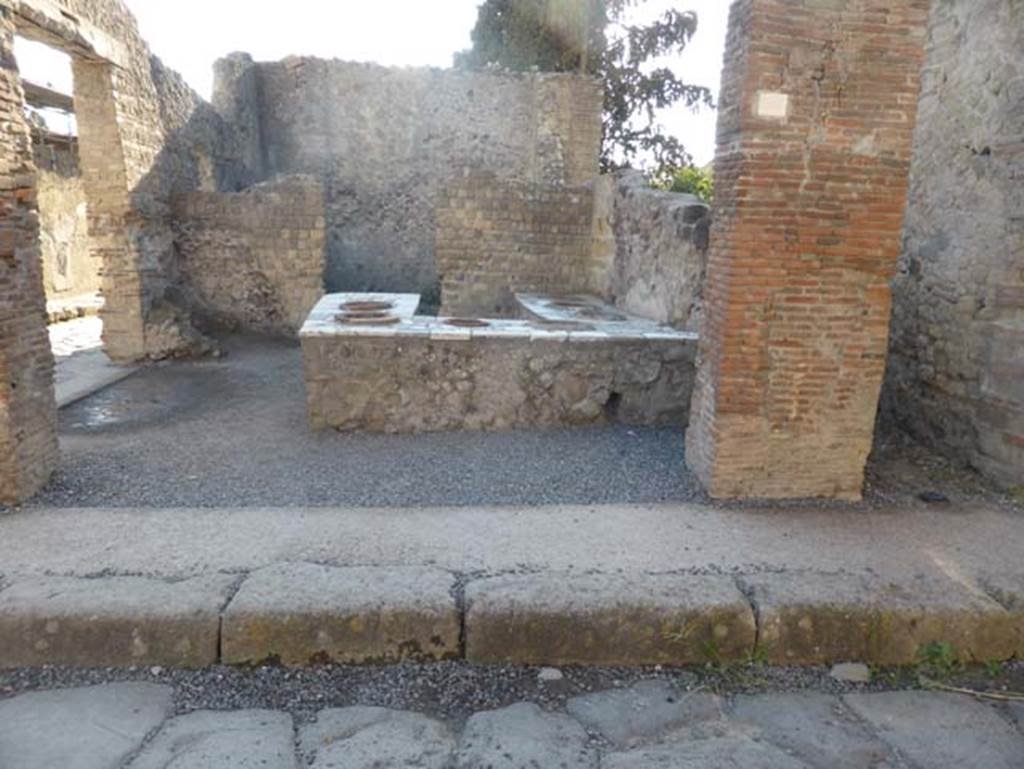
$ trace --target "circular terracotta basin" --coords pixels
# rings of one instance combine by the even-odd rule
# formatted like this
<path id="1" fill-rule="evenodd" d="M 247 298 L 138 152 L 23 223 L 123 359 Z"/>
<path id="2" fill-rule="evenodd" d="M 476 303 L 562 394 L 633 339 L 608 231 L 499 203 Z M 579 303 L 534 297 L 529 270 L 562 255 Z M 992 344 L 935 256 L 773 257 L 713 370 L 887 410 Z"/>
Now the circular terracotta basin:
<path id="1" fill-rule="evenodd" d="M 444 321 L 445 324 L 450 326 L 462 328 L 480 328 L 489 327 L 491 324 L 486 321 L 478 319 L 462 318 L 451 318 Z"/>
<path id="2" fill-rule="evenodd" d="M 398 316 L 389 315 L 385 312 L 344 312 L 335 316 L 338 323 L 350 325 L 388 325 L 397 323 L 401 320 Z"/>
<path id="3" fill-rule="evenodd" d="M 389 310 L 393 308 L 393 302 L 383 301 L 350 301 L 341 305 L 341 309 L 346 313 L 379 312 Z"/>

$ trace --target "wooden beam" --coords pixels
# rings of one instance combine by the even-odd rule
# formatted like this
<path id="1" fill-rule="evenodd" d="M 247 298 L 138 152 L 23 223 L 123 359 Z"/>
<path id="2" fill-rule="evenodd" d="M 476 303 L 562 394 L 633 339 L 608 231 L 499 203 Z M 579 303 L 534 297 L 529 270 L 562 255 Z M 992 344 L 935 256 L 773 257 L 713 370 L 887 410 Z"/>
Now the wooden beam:
<path id="1" fill-rule="evenodd" d="M 39 108 L 51 108 L 73 113 L 74 109 L 73 97 L 46 87 L 22 79 L 26 103 L 31 106 Z"/>

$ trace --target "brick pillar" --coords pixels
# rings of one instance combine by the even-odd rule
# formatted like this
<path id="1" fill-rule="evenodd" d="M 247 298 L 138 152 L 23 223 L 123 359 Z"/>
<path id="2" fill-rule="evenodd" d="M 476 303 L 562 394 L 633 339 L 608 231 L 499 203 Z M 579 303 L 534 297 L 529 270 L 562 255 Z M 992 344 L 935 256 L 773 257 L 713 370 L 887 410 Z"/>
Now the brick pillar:
<path id="1" fill-rule="evenodd" d="M 860 498 L 884 368 L 891 306 L 890 283 L 899 253 L 929 0 L 736 0 L 731 11 L 718 131 L 715 216 L 705 295 L 708 309 L 687 446 L 688 463 L 714 497 Z"/>
<path id="2" fill-rule="evenodd" d="M 36 177 L 29 131 L 23 117 L 23 92 L 13 53 L 14 29 L 6 9 L 0 9 L 0 138 L 0 504 L 14 504 L 26 500 L 43 486 L 55 468 L 58 456 L 54 386 L 54 364 L 47 332 L 36 195 Z"/>
<path id="3" fill-rule="evenodd" d="M 146 352 L 144 314 L 145 298 L 138 243 L 134 234 L 138 229 L 139 214 L 133 210 L 120 124 L 114 91 L 112 64 L 76 58 L 73 62 L 75 108 L 79 135 L 79 158 L 86 195 L 89 233 L 93 257 L 99 261 L 104 307 L 101 313 L 105 350 L 117 362 L 130 362 L 143 358 Z"/>

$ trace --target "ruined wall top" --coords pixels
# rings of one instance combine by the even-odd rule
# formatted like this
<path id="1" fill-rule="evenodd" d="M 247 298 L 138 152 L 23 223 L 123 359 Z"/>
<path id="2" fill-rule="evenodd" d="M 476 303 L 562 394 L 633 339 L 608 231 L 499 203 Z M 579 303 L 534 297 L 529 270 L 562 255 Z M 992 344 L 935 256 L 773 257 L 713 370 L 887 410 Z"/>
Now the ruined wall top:
<path id="1" fill-rule="evenodd" d="M 603 95 L 599 80 L 571 74 L 480 72 L 426 68 L 390 68 L 372 64 L 299 57 L 276 62 L 255 62 L 248 54 L 235 53 L 216 63 L 214 106 L 247 142 L 243 152 L 250 167 L 261 166 L 266 178 L 282 174 L 314 174 L 324 179 L 327 198 L 328 248 L 327 288 L 338 291 L 431 291 L 439 277 L 435 260 L 435 212 L 450 182 L 469 171 L 493 174 L 496 183 L 531 183 L 560 188 L 591 182 L 599 173 Z"/>

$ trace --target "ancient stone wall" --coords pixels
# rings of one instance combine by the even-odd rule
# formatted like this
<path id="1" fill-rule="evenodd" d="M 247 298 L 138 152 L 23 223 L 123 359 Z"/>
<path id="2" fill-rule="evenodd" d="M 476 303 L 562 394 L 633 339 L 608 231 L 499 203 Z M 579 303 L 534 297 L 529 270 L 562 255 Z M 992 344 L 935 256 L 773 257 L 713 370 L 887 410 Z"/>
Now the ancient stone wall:
<path id="1" fill-rule="evenodd" d="M 594 195 L 591 187 L 563 188 L 508 182 L 491 175 L 472 173 L 452 184 L 437 212 L 436 253 L 442 288 L 442 314 L 501 317 L 515 314 L 514 292 L 521 291 L 561 294 L 590 291 L 590 261 L 593 250 L 592 236 Z"/>
<path id="2" fill-rule="evenodd" d="M 34 162 L 37 168 L 37 185 L 40 225 L 40 245 L 42 254 L 44 285 L 47 298 L 52 299 L 94 293 L 100 288 L 99 266 L 92 256 L 88 234 L 86 195 L 78 161 L 77 141 L 70 137 L 55 136 L 42 131 L 33 131 Z"/>
<path id="3" fill-rule="evenodd" d="M 703 309 L 702 300 L 710 219 L 709 207 L 693 196 L 652 189 L 643 176 L 635 172 L 617 176 L 610 190 L 612 196 L 610 220 L 614 254 L 607 271 L 606 296 L 628 312 L 687 330 L 701 331 Z"/>
<path id="4" fill-rule="evenodd" d="M 108 354 L 120 361 L 173 354 L 195 342 L 184 308 L 174 307 L 168 290 L 175 282 L 176 259 L 171 229 L 169 201 L 172 191 L 246 178 L 244 171 L 230 167 L 241 155 L 231 148 L 233 133 L 220 117 L 153 56 L 138 32 L 136 22 L 120 0 L 8 0 L 18 34 L 52 45 L 72 55 L 75 109 L 78 118 L 82 175 L 88 201 L 88 222 L 94 256 L 103 271 L 104 333 Z M 150 324 L 151 314 L 159 320 Z"/>
<path id="5" fill-rule="evenodd" d="M 326 235 L 323 187 L 315 176 L 284 176 L 237 193 L 193 192 L 181 196 L 175 201 L 176 237 L 180 259 L 181 286 L 194 312 L 216 323 L 274 332 L 294 334 L 322 294 Z"/>
<path id="6" fill-rule="evenodd" d="M 244 56 L 236 55 L 217 66 L 216 104 L 247 135 L 247 156 L 264 160 L 266 173 L 314 173 L 325 179 L 328 231 L 327 287 L 331 290 L 433 291 L 438 277 L 435 255 L 435 212 L 449 183 L 468 169 L 489 171 L 503 180 L 572 186 L 585 183 L 597 175 L 600 140 L 601 91 L 598 82 L 571 75 L 546 74 L 504 75 L 428 69 L 390 69 L 374 65 L 296 58 L 276 63 L 247 64 Z M 252 110 L 250 100 L 259 99 L 259 109 Z"/>
<path id="7" fill-rule="evenodd" d="M 6 14 L 0 13 L 0 144 L 0 504 L 15 504 L 29 497 L 46 482 L 56 465 L 58 451 L 53 376 L 54 363 L 47 336 L 36 195 L 36 179 L 30 132 L 23 115 L 23 94 L 13 55 L 14 24 Z"/>
<path id="8" fill-rule="evenodd" d="M 431 338 L 425 335 L 396 338 L 368 336 L 316 336 L 302 338 L 310 421 L 314 429 L 365 430 L 375 432 L 404 433 L 452 430 L 488 430 L 597 424 L 615 420 L 627 424 L 685 424 L 693 380 L 694 345 L 690 341 L 637 339 L 569 341 L 539 330 L 540 336 L 555 336 L 555 340 L 532 338 L 529 330 L 488 338 L 469 338 L 469 331 L 454 329 Z"/>
<path id="9" fill-rule="evenodd" d="M 895 303 L 884 415 L 932 446 L 966 460 L 990 476 L 1010 485 L 1024 485 L 1024 4 L 1018 0 L 944 0 L 933 7 L 904 238 L 904 249 L 895 283 Z"/>
<path id="10" fill-rule="evenodd" d="M 707 306 L 691 425 L 687 433 L 687 461 L 714 497 L 860 497 L 884 370 L 891 311 L 890 284 L 899 254 L 930 0 L 737 0 L 732 4 L 722 88 L 715 167 L 716 197 L 704 299 Z"/>

